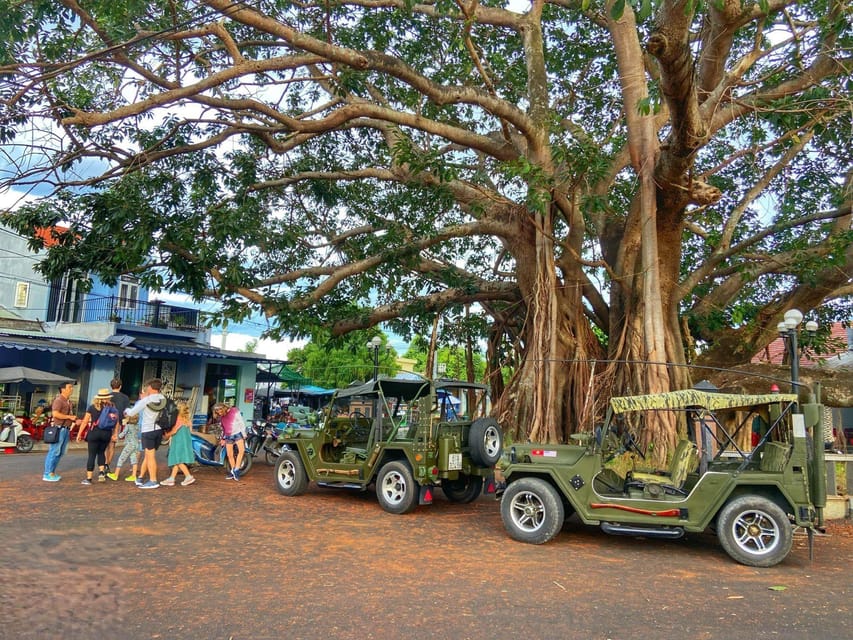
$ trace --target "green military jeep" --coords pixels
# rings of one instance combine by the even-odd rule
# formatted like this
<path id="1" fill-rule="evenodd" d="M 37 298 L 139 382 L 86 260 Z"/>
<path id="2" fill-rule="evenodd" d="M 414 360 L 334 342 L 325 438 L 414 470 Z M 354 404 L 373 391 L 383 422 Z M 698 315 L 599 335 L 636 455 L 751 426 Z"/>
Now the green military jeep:
<path id="1" fill-rule="evenodd" d="M 380 504 L 387 512 L 398 514 L 411 512 L 418 504 L 431 504 L 433 487 L 440 486 L 449 501 L 470 503 L 483 493 L 494 493 L 494 466 L 502 454 L 502 432 L 495 420 L 488 417 L 488 396 L 484 385 L 455 381 L 380 379 L 359 386 L 337 391 L 325 412 L 325 417 L 316 429 L 287 428 L 278 438 L 282 451 L 275 465 L 275 483 L 281 495 L 294 496 L 304 493 L 310 480 L 322 486 L 365 490 L 373 484 Z"/>
<path id="2" fill-rule="evenodd" d="M 821 427 L 821 404 L 797 405 L 797 395 L 745 395 L 683 390 L 669 393 L 612 398 L 603 426 L 594 433 L 573 434 L 574 445 L 515 444 L 508 448 L 499 466 L 507 482 L 501 501 L 501 518 L 512 539 L 537 544 L 551 540 L 560 530 L 565 517 L 575 511 L 583 523 L 599 525 L 606 533 L 648 537 L 679 538 L 686 533 L 714 529 L 724 550 L 737 561 L 750 566 L 769 567 L 782 561 L 792 549 L 794 525 L 807 529 L 811 546 L 814 530 L 822 524 L 826 495 L 823 438 L 811 438 L 807 430 Z M 641 462 L 644 456 L 633 435 L 664 414 L 677 421 L 678 433 L 686 436 L 678 443 L 667 470 L 627 468 L 628 459 Z"/>

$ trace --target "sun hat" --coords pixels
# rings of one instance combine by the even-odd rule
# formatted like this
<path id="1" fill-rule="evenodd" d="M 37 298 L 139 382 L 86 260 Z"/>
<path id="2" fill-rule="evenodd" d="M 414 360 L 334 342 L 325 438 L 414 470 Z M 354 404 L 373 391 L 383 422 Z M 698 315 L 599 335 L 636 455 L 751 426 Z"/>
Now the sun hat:
<path id="1" fill-rule="evenodd" d="M 112 393 L 110 389 L 104 388 L 99 389 L 95 399 L 102 400 L 112 400 Z"/>

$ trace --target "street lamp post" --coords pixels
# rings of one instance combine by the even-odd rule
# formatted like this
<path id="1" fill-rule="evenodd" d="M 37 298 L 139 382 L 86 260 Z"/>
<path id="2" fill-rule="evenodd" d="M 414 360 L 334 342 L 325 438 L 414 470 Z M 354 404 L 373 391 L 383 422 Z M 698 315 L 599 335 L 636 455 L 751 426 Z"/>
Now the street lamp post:
<path id="1" fill-rule="evenodd" d="M 790 360 L 792 392 L 798 393 L 797 387 L 799 386 L 799 368 L 800 354 L 798 342 L 798 338 L 799 326 L 803 319 L 803 313 L 797 309 L 790 309 L 784 313 L 784 320 L 776 326 L 782 338 Z M 818 326 L 815 321 L 808 321 L 805 326 L 806 331 L 813 335 L 817 330 Z"/>
<path id="2" fill-rule="evenodd" d="M 374 381 L 378 379 L 379 363 L 379 353 L 382 343 L 380 336 L 374 336 L 367 344 L 367 348 L 369 352 L 372 352 L 373 356 L 373 379 Z"/>

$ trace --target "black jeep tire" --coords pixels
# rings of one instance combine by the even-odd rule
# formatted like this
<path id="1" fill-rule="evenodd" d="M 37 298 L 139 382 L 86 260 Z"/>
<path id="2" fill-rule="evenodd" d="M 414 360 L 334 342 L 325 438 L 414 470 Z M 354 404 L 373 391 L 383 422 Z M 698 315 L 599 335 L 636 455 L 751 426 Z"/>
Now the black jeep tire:
<path id="1" fill-rule="evenodd" d="M 385 511 L 395 514 L 404 514 L 412 512 L 418 504 L 419 487 L 414 480 L 413 475 L 408 463 L 402 461 L 392 460 L 383 465 L 376 477 L 375 488 L 378 501 Z"/>
<path id="2" fill-rule="evenodd" d="M 16 448 L 19 452 L 23 453 L 27 453 L 33 450 L 34 443 L 31 437 L 25 434 L 23 434 L 18 437 L 16 444 Z"/>
<path id="3" fill-rule="evenodd" d="M 298 451 L 288 450 L 284 450 L 279 457 L 275 467 L 275 471 L 274 476 L 276 487 L 281 494 L 288 496 L 296 496 L 301 495 L 306 491 L 308 484 L 308 477 L 305 468 Z"/>
<path id="4" fill-rule="evenodd" d="M 793 528 L 785 512 L 776 504 L 762 496 L 740 496 L 726 504 L 718 514 L 716 530 L 722 547 L 736 561 L 748 566 L 769 567 L 778 564 L 789 554 L 793 543 Z"/>
<path id="5" fill-rule="evenodd" d="M 465 504 L 469 503 L 477 499 L 482 492 L 483 482 L 483 477 L 459 473 L 458 480 L 441 479 L 441 487 L 443 492 L 450 502 Z"/>
<path id="6" fill-rule="evenodd" d="M 564 522 L 565 512 L 562 500 L 556 489 L 551 484 L 541 478 L 529 477 L 510 482 L 501 499 L 501 515 L 505 528 L 512 539 L 532 544 L 542 544 L 552 539 L 560 530 Z"/>
<path id="7" fill-rule="evenodd" d="M 496 420 L 492 418 L 479 418 L 472 423 L 469 430 L 469 443 L 471 460 L 477 465 L 483 467 L 492 467 L 498 462 L 502 454 L 503 444 L 503 434 Z"/>

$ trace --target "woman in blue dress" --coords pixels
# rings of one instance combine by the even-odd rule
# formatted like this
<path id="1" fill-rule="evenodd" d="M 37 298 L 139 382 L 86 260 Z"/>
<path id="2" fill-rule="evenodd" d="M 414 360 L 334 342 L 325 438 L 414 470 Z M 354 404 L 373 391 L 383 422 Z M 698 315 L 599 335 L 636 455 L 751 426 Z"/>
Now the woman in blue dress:
<path id="1" fill-rule="evenodd" d="M 178 414 L 175 424 L 165 436 L 170 438 L 167 463 L 171 466 L 171 475 L 159 483 L 164 486 L 174 486 L 179 471 L 184 474 L 184 479 L 181 483 L 182 486 L 187 486 L 195 482 L 195 478 L 189 471 L 187 464 L 195 462 L 190 432 L 191 422 L 189 405 L 183 401 L 177 402 Z"/>

